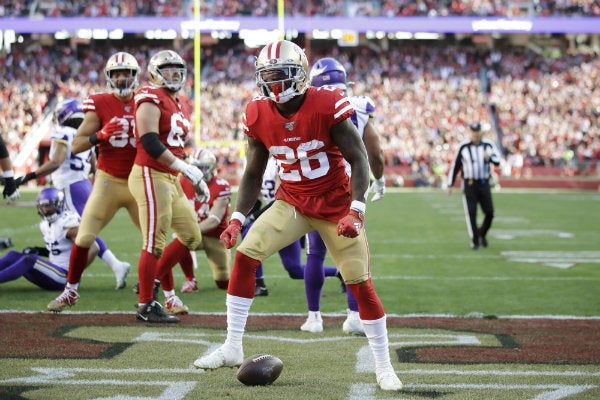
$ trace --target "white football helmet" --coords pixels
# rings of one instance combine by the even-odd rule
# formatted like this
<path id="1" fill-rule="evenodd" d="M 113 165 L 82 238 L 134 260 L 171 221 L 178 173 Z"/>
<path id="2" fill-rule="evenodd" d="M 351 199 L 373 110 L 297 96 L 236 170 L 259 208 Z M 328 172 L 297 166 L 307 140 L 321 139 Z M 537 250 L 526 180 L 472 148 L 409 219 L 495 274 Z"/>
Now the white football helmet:
<path id="1" fill-rule="evenodd" d="M 125 52 L 118 52 L 110 57 L 107 62 L 104 72 L 107 83 L 113 93 L 120 96 L 129 96 L 139 85 L 139 72 L 140 68 L 136 59 L 133 55 Z M 129 76 L 125 77 L 119 77 L 113 76 L 116 71 L 125 71 L 129 72 Z"/>
<path id="2" fill-rule="evenodd" d="M 187 72 L 186 63 L 180 55 L 171 50 L 162 50 L 155 54 L 150 60 L 148 66 L 148 74 L 149 80 L 153 86 L 167 88 L 173 91 L 177 91 L 181 89 L 185 83 Z"/>
<path id="3" fill-rule="evenodd" d="M 203 172 L 205 182 L 209 182 L 213 178 L 215 174 L 217 161 L 216 157 L 210 150 L 203 148 L 199 148 L 194 151 L 192 157 L 191 164 L 199 168 Z"/>
<path id="4" fill-rule="evenodd" d="M 296 96 L 303 94 L 306 90 L 308 86 L 308 63 L 307 58 L 303 50 L 295 44 L 286 40 L 279 40 L 271 43 L 265 46 L 260 52 L 255 62 L 256 72 L 256 83 L 263 95 L 268 97 L 276 103 L 284 103 Z"/>

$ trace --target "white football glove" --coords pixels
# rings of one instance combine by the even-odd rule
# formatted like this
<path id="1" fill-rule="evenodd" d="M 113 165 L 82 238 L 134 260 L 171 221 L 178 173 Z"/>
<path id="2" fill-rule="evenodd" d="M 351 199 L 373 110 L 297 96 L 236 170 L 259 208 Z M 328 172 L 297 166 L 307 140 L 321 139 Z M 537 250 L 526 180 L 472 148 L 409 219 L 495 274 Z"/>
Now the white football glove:
<path id="1" fill-rule="evenodd" d="M 208 187 L 205 181 L 201 179 L 198 183 L 194 185 L 194 190 L 196 195 L 196 199 L 197 201 L 206 203 L 209 202 L 210 198 L 210 192 Z"/>
<path id="2" fill-rule="evenodd" d="M 182 160 L 176 159 L 170 166 L 171 168 L 181 172 L 187 178 L 191 181 L 194 186 L 198 185 L 203 178 L 203 174 L 201 170 L 195 166 L 191 164 L 189 164 Z"/>
<path id="3" fill-rule="evenodd" d="M 384 196 L 386 191 L 385 182 L 385 178 L 383 175 L 380 179 L 374 180 L 369 190 L 374 193 L 374 194 L 371 199 L 372 203 L 373 202 L 380 200 Z"/>

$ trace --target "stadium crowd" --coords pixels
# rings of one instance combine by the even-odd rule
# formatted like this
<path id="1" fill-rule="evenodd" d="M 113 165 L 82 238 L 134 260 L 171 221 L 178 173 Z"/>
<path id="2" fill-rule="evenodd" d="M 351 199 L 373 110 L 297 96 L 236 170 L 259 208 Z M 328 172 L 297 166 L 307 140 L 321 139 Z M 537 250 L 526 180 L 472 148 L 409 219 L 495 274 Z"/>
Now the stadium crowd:
<path id="1" fill-rule="evenodd" d="M 455 0 L 434 1 L 430 0 L 353 0 L 297 1 L 285 0 L 286 15 L 295 16 L 385 16 L 389 17 L 406 16 L 557 16 L 600 16 L 600 2 L 596 0 Z M 42 1 L 27 0 L 23 1 L 0 1 L 0 17 L 25 17 L 29 16 L 58 17 L 84 16 L 89 17 L 173 16 L 193 16 L 193 0 L 187 0 L 118 0 L 104 0 L 89 2 L 79 0 L 69 1 L 47 0 Z M 207 0 L 201 2 L 201 15 L 212 17 L 253 16 L 277 16 L 277 0 L 252 0 L 243 2 L 231 0 Z"/>
<path id="2" fill-rule="evenodd" d="M 491 123 L 490 110 L 495 110 L 507 162 L 503 171 L 506 175 L 521 176 L 532 166 L 552 166 L 566 175 L 598 175 L 600 168 L 600 55 L 566 53 L 559 57 L 539 55 L 521 48 L 511 47 L 491 52 L 460 44 L 405 42 L 391 42 L 386 52 L 369 47 L 322 49 L 317 47 L 311 48 L 310 60 L 332 55 L 343 63 L 353 83 L 352 93 L 371 95 L 377 106 L 377 123 L 388 166 L 406 167 L 421 185 L 441 185 L 456 146 L 468 133 L 467 125 L 474 120 Z M 24 137 L 55 100 L 73 96 L 84 98 L 91 92 L 105 90 L 102 68 L 108 56 L 116 51 L 125 50 L 135 55 L 143 70 L 142 82 L 146 82 L 145 69 L 148 58 L 158 49 L 149 45 L 117 49 L 100 40 L 89 46 L 46 46 L 30 43 L 13 47 L 11 53 L 0 56 L 0 131 L 11 151 L 18 151 Z M 203 47 L 201 85 L 201 140 L 215 151 L 224 167 L 243 164 L 238 141 L 243 139 L 240 122 L 243 107 L 248 98 L 257 93 L 253 73 L 254 51 L 241 43 Z M 193 48 L 186 47 L 179 50 L 190 66 L 186 95 L 193 102 Z M 35 169 L 37 161 L 32 157 L 26 170 Z"/>

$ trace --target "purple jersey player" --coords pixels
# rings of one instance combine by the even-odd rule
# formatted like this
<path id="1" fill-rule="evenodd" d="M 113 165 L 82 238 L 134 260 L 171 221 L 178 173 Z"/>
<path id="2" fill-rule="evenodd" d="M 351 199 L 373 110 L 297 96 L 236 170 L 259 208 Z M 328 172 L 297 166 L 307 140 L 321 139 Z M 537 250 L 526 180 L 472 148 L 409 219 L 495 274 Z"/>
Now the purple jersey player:
<path id="1" fill-rule="evenodd" d="M 77 213 L 65 210 L 64 193 L 53 187 L 42 189 L 37 198 L 37 210 L 42 219 L 39 226 L 45 243 L 45 247 L 26 247 L 23 252 L 11 251 L 0 259 L 0 282 L 8 282 L 23 277 L 40 287 L 49 290 L 62 290 L 65 285 L 70 253 L 79 225 L 79 217 Z M 90 250 L 88 264 L 92 261 L 98 252 L 99 248 L 96 244 Z"/>

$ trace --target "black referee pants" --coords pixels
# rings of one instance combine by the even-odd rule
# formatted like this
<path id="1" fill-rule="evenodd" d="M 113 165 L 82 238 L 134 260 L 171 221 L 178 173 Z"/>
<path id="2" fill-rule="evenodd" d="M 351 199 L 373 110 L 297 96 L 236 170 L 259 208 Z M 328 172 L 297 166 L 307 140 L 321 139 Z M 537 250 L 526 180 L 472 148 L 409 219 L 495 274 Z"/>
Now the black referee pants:
<path id="1" fill-rule="evenodd" d="M 479 246 L 480 237 L 486 237 L 487 233 L 491 226 L 494 215 L 494 211 L 489 180 L 479 180 L 467 179 L 464 181 L 463 196 L 463 200 L 467 222 L 467 228 L 473 245 Z M 481 227 L 478 229 L 477 220 L 477 211 L 478 203 L 481 207 L 484 217 Z"/>

